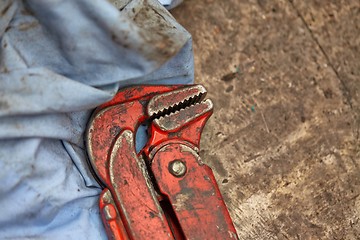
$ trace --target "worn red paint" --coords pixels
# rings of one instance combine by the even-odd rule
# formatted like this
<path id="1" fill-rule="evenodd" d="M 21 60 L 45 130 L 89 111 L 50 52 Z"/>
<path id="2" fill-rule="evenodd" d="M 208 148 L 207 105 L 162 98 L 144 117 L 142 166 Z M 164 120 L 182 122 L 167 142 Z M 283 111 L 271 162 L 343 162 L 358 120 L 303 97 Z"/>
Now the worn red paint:
<path id="1" fill-rule="evenodd" d="M 96 109 L 88 127 L 87 136 L 87 145 L 90 161 L 97 176 L 105 188 L 100 198 L 100 208 L 105 227 L 110 239 L 237 239 L 236 232 L 217 185 L 213 173 L 209 167 L 201 163 L 200 158 L 197 154 L 202 130 L 207 120 L 212 115 L 212 101 L 203 102 L 193 105 L 196 101 L 201 101 L 204 94 L 202 85 L 184 86 L 140 86 L 127 88 L 119 92 L 112 100 Z M 149 138 L 148 142 L 139 154 L 135 153 L 134 136 L 139 125 L 145 122 L 148 124 Z M 169 163 L 177 159 L 187 166 L 185 174 L 177 177 L 169 172 Z M 186 105 L 192 105 L 188 108 L 178 111 Z M 154 117 L 164 117 L 154 121 Z"/>

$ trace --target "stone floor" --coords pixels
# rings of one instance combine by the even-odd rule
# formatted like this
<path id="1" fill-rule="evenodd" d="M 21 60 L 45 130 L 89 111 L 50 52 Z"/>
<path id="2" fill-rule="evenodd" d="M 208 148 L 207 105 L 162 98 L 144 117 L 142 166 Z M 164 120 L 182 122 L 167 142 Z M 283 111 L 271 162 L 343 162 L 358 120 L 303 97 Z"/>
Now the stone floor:
<path id="1" fill-rule="evenodd" d="M 196 82 L 204 84 L 210 92 L 208 96 L 215 102 L 215 112 L 204 131 L 201 152 L 204 161 L 212 167 L 241 239 L 360 239 L 360 41 L 360 0 L 333 0 L 329 1 L 313 0 L 280 0 L 276 1 L 258 0 L 243 1 L 235 0 L 185 0 L 184 4 L 172 11 L 175 17 L 193 36 L 196 73 Z"/>

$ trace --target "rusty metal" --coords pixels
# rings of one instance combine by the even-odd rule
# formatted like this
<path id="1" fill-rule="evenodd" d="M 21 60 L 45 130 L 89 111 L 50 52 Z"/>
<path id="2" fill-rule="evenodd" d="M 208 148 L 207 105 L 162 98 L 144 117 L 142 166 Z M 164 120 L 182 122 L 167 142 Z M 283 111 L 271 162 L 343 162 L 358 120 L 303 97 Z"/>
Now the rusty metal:
<path id="1" fill-rule="evenodd" d="M 211 100 L 207 99 L 206 101 L 189 106 L 179 110 L 169 115 L 162 116 L 156 119 L 154 119 L 153 123 L 157 125 L 162 131 L 175 131 L 185 125 L 203 115 L 207 112 L 211 111 L 213 108 L 213 104 Z"/>
<path id="2" fill-rule="evenodd" d="M 102 217 L 109 239 L 237 239 L 236 232 L 212 172 L 210 168 L 202 163 L 198 153 L 201 133 L 206 122 L 212 113 L 213 107 L 211 100 L 204 100 L 207 91 L 202 85 L 180 86 L 175 86 L 141 86 L 126 88 L 117 93 L 112 100 L 96 109 L 89 123 L 86 140 L 89 159 L 91 165 L 97 178 L 104 188 L 99 204 Z M 149 139 L 146 145 L 138 154 L 135 150 L 135 134 L 140 124 L 148 126 Z"/>
<path id="3" fill-rule="evenodd" d="M 160 94 L 156 95 L 149 101 L 147 109 L 148 115 L 157 117 L 170 112 L 186 106 L 196 102 L 200 102 L 205 97 L 206 93 L 206 89 L 201 85 L 194 85 L 185 88 L 181 88 L 173 91 Z"/>

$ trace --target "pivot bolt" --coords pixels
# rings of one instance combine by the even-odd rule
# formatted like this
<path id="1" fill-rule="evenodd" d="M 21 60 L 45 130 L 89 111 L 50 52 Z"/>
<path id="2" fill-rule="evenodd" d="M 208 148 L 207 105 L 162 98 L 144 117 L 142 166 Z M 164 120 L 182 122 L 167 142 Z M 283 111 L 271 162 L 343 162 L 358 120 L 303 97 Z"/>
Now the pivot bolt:
<path id="1" fill-rule="evenodd" d="M 180 160 L 175 160 L 169 163 L 169 169 L 170 173 L 176 177 L 181 177 L 185 175 L 187 169 L 185 163 Z"/>

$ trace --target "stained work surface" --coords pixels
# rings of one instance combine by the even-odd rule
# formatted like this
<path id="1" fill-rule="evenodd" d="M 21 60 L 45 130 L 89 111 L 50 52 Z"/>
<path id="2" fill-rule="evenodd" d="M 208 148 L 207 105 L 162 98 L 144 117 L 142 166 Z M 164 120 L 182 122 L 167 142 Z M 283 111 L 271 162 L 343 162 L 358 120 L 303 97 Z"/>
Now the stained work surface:
<path id="1" fill-rule="evenodd" d="M 201 153 L 203 160 L 212 167 L 232 216 L 241 239 L 360 239 L 360 60 L 360 2 L 356 0 L 350 1 L 305 1 L 295 0 L 291 1 L 185 0 L 184 4 L 172 12 L 177 20 L 192 33 L 194 42 L 196 82 L 206 85 L 215 106 L 215 113 L 204 130 Z"/>

